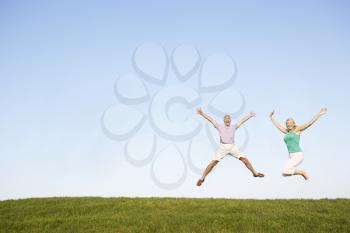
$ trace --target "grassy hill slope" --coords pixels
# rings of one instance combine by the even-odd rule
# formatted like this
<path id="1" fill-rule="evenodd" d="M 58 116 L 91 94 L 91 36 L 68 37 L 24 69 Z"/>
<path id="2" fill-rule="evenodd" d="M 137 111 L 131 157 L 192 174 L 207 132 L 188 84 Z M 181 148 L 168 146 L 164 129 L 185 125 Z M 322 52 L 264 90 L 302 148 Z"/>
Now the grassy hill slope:
<path id="1" fill-rule="evenodd" d="M 350 232 L 350 200 L 346 199 L 324 200 L 250 200 L 228 199 L 200 199 L 178 198 L 108 198 L 85 197 L 81 198 L 40 198 L 16 200 L 0 201 L 0 233 L 7 233 L 21 232 L 26 233 L 53 233 L 60 232 L 64 233 L 91 232 L 101 233 L 106 232 L 110 233 L 123 232 L 275 232 Z"/>

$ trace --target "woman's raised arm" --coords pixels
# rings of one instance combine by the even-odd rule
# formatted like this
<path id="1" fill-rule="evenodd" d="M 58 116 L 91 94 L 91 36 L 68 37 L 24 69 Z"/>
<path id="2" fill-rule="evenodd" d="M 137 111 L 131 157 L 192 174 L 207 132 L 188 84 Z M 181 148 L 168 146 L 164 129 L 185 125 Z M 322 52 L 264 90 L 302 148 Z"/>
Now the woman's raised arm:
<path id="1" fill-rule="evenodd" d="M 270 118 L 272 122 L 275 126 L 275 127 L 281 131 L 281 132 L 286 134 L 287 133 L 287 129 L 283 127 L 273 118 L 274 112 L 275 111 L 272 111 L 269 116 L 270 116 Z"/>
<path id="2" fill-rule="evenodd" d="M 296 130 L 298 131 L 302 131 L 308 128 L 312 125 L 323 115 L 327 112 L 327 108 L 322 108 L 318 114 L 307 123 L 299 126 L 297 126 Z"/>

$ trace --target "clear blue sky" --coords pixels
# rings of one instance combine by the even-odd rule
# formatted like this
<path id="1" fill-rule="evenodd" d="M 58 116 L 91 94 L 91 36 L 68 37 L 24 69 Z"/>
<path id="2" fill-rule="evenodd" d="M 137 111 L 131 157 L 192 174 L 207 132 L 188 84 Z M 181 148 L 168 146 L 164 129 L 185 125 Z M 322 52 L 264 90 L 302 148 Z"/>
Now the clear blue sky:
<path id="1" fill-rule="evenodd" d="M 350 157 L 348 153 L 349 111 L 347 102 L 350 98 L 350 21 L 348 1 L 154 1 L 11 1 L 2 0 L 0 7 L 0 199 L 49 196 L 166 196 L 189 197 L 266 198 L 321 198 L 350 197 Z M 184 44 L 196 47 L 203 58 L 215 53 L 229 53 L 236 61 L 239 70 L 233 87 L 242 92 L 246 99 L 246 107 L 243 115 L 254 109 L 258 116 L 246 124 L 250 139 L 245 152 L 257 168 L 267 174 L 266 178 L 257 180 L 252 178 L 239 161 L 227 157 L 199 190 L 195 185 L 198 175 L 190 169 L 186 158 L 185 165 L 188 169 L 183 185 L 171 190 L 164 189 L 155 184 L 150 173 L 152 163 L 140 167 L 132 165 L 126 160 L 123 147 L 126 141 L 112 141 L 102 131 L 100 125 L 101 116 L 105 109 L 118 102 L 113 91 L 114 81 L 121 75 L 133 72 L 132 55 L 136 47 L 145 42 L 155 42 L 164 46 L 169 55 L 176 46 Z M 277 118 L 282 124 L 287 117 L 294 117 L 297 123 L 304 123 L 311 119 L 324 105 L 330 111 L 302 135 L 302 147 L 305 153 L 304 167 L 310 172 L 311 180 L 307 184 L 297 177 L 284 178 L 279 174 L 288 155 L 281 135 L 268 120 L 268 113 L 275 108 Z M 175 179 L 184 166 L 171 149 L 155 168 L 157 176 L 165 181 Z M 212 152 L 205 150 L 193 157 L 195 165 L 203 167 L 212 159 Z M 188 117 L 206 125 L 204 121 L 196 116 L 193 109 L 178 107 L 184 111 L 182 117 Z M 115 122 L 117 129 L 128 119 L 120 118 Z M 147 147 L 147 143 L 141 140 L 137 145 L 140 149 Z M 234 104 L 228 99 L 221 104 L 228 107 Z M 150 128 L 145 128 L 146 135 L 154 132 Z M 149 63 L 158 64 L 156 60 L 150 59 Z M 132 92 L 134 88 L 131 84 L 128 91 Z M 184 150 L 185 146 L 178 144 L 179 148 Z M 171 87 L 170 82 L 163 87 Z M 171 142 L 164 140 L 164 145 Z"/>

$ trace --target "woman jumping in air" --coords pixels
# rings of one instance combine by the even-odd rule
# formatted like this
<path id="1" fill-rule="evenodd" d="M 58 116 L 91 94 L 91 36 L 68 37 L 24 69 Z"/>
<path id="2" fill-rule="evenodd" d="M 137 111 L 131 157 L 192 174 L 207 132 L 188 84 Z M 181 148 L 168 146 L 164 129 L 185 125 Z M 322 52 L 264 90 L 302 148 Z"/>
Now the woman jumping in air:
<path id="1" fill-rule="evenodd" d="M 270 113 L 270 118 L 272 122 L 281 132 L 285 134 L 284 139 L 285 143 L 286 143 L 289 154 L 289 159 L 286 163 L 282 173 L 283 176 L 287 176 L 298 175 L 302 176 L 306 181 L 310 178 L 305 170 L 300 170 L 296 168 L 303 160 L 304 156 L 299 144 L 301 131 L 302 132 L 313 124 L 323 115 L 327 112 L 327 108 L 322 108 L 318 114 L 309 122 L 303 125 L 297 126 L 292 118 L 288 118 L 286 121 L 286 128 L 282 127 L 273 117 L 274 111 Z"/>

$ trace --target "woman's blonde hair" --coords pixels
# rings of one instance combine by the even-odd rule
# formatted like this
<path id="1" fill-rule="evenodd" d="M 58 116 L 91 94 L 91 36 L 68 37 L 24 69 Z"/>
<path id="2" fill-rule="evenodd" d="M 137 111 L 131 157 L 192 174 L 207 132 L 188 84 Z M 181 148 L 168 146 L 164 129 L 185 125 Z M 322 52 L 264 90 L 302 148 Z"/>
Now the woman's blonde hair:
<path id="1" fill-rule="evenodd" d="M 286 121 L 286 122 L 290 120 L 291 121 L 294 123 L 293 129 L 294 131 L 297 126 L 294 119 L 292 118 L 288 118 Z M 290 129 L 289 131 L 287 127 L 287 130 L 289 133 Z"/>

